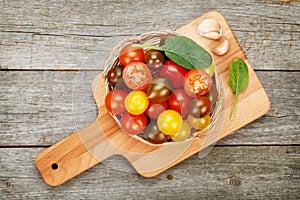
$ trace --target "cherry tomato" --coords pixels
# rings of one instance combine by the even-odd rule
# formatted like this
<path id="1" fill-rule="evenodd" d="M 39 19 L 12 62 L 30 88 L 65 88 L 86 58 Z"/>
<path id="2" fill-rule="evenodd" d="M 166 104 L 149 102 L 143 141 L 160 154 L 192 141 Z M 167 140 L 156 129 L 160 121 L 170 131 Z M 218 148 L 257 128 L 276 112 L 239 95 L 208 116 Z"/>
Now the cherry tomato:
<path id="1" fill-rule="evenodd" d="M 196 118 L 191 115 L 188 115 L 188 119 L 187 117 L 188 122 L 193 128 L 197 130 L 201 130 L 207 127 L 210 123 L 210 115 L 206 115 L 205 117 L 200 118 Z"/>
<path id="2" fill-rule="evenodd" d="M 182 67 L 174 62 L 170 60 L 168 60 L 160 71 L 160 76 L 166 77 L 170 79 L 174 88 L 179 88 L 183 86 L 184 78 L 185 74 L 190 71 L 187 69 Z"/>
<path id="3" fill-rule="evenodd" d="M 173 135 L 171 135 L 171 137 L 174 141 L 178 142 L 182 142 L 186 140 L 186 139 L 190 137 L 191 132 L 190 127 L 188 123 L 184 121 L 183 120 L 180 128 L 178 132 Z"/>
<path id="4" fill-rule="evenodd" d="M 170 80 L 166 78 L 162 77 L 161 77 L 153 80 L 153 81 L 149 86 L 147 90 L 147 95 L 150 101 L 155 102 L 160 102 L 167 101 L 170 97 L 172 94 L 172 85 Z"/>
<path id="5" fill-rule="evenodd" d="M 182 118 L 181 115 L 177 112 L 173 110 L 166 110 L 160 114 L 157 121 L 157 125 L 160 131 L 165 134 L 168 135 L 173 135 L 179 131 L 182 122 Z"/>
<path id="6" fill-rule="evenodd" d="M 114 90 L 113 90 L 108 93 L 105 98 L 105 103 L 106 109 L 110 112 L 114 114 L 121 114 L 125 112 L 125 109 L 124 102 L 127 95 L 127 93 L 126 92 L 122 90 L 116 90 L 118 89 Z"/>
<path id="7" fill-rule="evenodd" d="M 204 69 L 203 70 L 212 77 L 214 75 L 215 71 L 215 66 L 213 62 L 210 66 Z"/>
<path id="8" fill-rule="evenodd" d="M 182 115 L 186 115 L 188 113 L 191 99 L 184 91 L 183 89 L 178 89 L 174 91 L 172 95 L 168 100 L 170 109 L 172 109 L 176 111 Z"/>
<path id="9" fill-rule="evenodd" d="M 212 80 L 210 76 L 204 71 L 202 70 L 195 69 L 190 71 L 185 75 L 184 88 L 185 92 L 190 96 L 193 97 L 207 94 L 208 93 L 210 89 L 212 84 Z"/>
<path id="10" fill-rule="evenodd" d="M 212 106 L 210 99 L 206 96 L 200 96 L 195 98 L 190 102 L 189 113 L 189 114 L 193 116 L 193 117 L 200 118 L 205 116 L 209 114 L 211 110 Z"/>
<path id="11" fill-rule="evenodd" d="M 161 51 L 157 50 L 153 50 L 152 49 L 148 50 L 145 54 L 144 61 L 145 59 L 146 64 L 149 64 L 147 65 L 153 68 L 158 68 L 162 67 L 165 62 L 165 58 L 164 54 Z"/>
<path id="12" fill-rule="evenodd" d="M 125 107 L 127 111 L 131 114 L 135 115 L 139 115 L 143 113 L 147 108 L 149 104 L 149 101 L 145 93 L 145 92 L 137 90 L 138 91 L 133 91 L 128 94 L 125 99 Z"/>
<path id="13" fill-rule="evenodd" d="M 157 119 L 160 114 L 164 111 L 168 109 L 169 106 L 168 105 L 167 101 L 163 102 L 157 103 L 150 102 L 148 107 L 145 113 L 151 118 L 156 119 Z"/>
<path id="14" fill-rule="evenodd" d="M 132 44 L 129 44 L 127 45 L 121 49 L 119 56 L 119 60 L 122 65 L 125 66 L 134 61 L 144 62 L 144 50 L 142 48 L 138 48 L 132 47 Z"/>
<path id="15" fill-rule="evenodd" d="M 120 121 L 122 130 L 129 134 L 133 134 L 133 135 L 141 133 L 145 128 L 147 124 L 147 119 L 146 115 L 143 114 L 139 115 L 130 115 L 129 113 L 125 113 L 122 117 Z"/>
<path id="16" fill-rule="evenodd" d="M 158 129 L 156 121 L 152 120 L 150 124 L 147 125 L 143 132 L 144 134 L 144 138 L 148 141 L 155 144 L 160 144 L 168 141 L 168 136 L 160 132 L 160 130 Z"/>
<path id="17" fill-rule="evenodd" d="M 107 74 L 108 81 L 113 87 L 120 81 L 122 77 L 123 67 L 119 65 L 117 65 L 108 71 L 108 76 Z"/>
<path id="18" fill-rule="evenodd" d="M 122 73 L 124 82 L 130 89 L 137 89 L 142 90 L 146 88 L 152 80 L 152 75 L 150 70 L 146 64 L 141 62 L 131 62 L 130 64 L 126 65 Z"/>

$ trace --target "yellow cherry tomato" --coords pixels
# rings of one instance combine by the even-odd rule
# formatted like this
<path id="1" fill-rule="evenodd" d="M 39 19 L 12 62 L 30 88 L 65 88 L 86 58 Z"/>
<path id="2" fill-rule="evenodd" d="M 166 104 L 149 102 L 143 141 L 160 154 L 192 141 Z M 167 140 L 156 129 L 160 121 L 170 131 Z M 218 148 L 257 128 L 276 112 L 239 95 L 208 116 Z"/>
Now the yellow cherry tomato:
<path id="1" fill-rule="evenodd" d="M 204 69 L 203 70 L 212 77 L 214 75 L 215 71 L 215 66 L 213 62 L 212 63 L 209 67 L 208 67 Z"/>
<path id="2" fill-rule="evenodd" d="M 132 91 L 126 96 L 125 101 L 125 107 L 127 111 L 131 114 L 135 115 L 139 115 L 143 113 L 147 108 L 149 104 L 149 101 L 145 92 L 141 91 Z"/>
<path id="3" fill-rule="evenodd" d="M 171 135 L 171 137 L 174 141 L 178 142 L 182 142 L 186 140 L 186 139 L 190 137 L 191 132 L 190 127 L 188 123 L 184 121 L 183 120 L 180 128 L 178 132 L 173 135 Z"/>
<path id="4" fill-rule="evenodd" d="M 201 130 L 207 127 L 210 123 L 210 115 L 207 115 L 201 118 L 196 118 L 191 115 L 188 115 L 188 122 L 194 129 Z"/>
<path id="5" fill-rule="evenodd" d="M 173 110 L 165 110 L 159 115 L 157 121 L 157 125 L 160 131 L 165 134 L 168 135 L 173 135 L 178 132 L 180 128 L 182 123 L 182 119 L 181 115 L 177 112 Z"/>

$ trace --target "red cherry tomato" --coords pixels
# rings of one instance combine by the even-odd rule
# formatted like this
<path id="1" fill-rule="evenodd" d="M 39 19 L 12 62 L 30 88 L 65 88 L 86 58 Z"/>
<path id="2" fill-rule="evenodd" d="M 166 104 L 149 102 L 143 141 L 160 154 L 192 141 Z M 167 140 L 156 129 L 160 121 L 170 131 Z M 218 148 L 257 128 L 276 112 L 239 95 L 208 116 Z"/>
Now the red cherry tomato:
<path id="1" fill-rule="evenodd" d="M 125 113 L 122 117 L 120 121 L 122 130 L 124 130 L 126 133 L 134 135 L 141 133 L 145 128 L 147 124 L 147 118 L 145 114 L 137 115 L 130 115 L 129 113 Z"/>
<path id="2" fill-rule="evenodd" d="M 210 89 L 212 84 L 212 80 L 210 76 L 204 71 L 202 70 L 195 69 L 190 71 L 185 75 L 184 88 L 185 91 L 189 96 L 194 97 L 204 95 L 208 93 Z"/>
<path id="3" fill-rule="evenodd" d="M 169 60 L 167 61 L 166 61 L 164 66 L 160 71 L 160 76 L 166 77 L 170 79 L 174 88 L 179 88 L 183 86 L 184 78 L 185 74 L 190 70 L 187 69 L 182 67 L 174 62 L 170 60 Z"/>
<path id="4" fill-rule="evenodd" d="M 137 90 L 135 89 L 141 90 L 145 89 L 149 84 L 151 81 L 152 83 L 152 75 L 150 70 L 146 64 L 141 62 L 131 62 L 130 64 L 126 65 L 126 66 L 123 70 L 122 76 L 123 74 L 123 80 L 126 85 L 131 89 Z"/>
<path id="5" fill-rule="evenodd" d="M 127 94 L 125 91 L 116 89 L 111 91 L 106 95 L 105 100 L 105 105 L 108 111 L 114 114 L 121 114 L 125 112 L 125 107 L 124 102 L 127 95 Z"/>
<path id="6" fill-rule="evenodd" d="M 168 105 L 167 101 L 165 101 L 163 102 L 158 103 L 150 102 L 150 103 L 146 111 L 145 110 L 146 116 L 147 114 L 150 118 L 157 119 L 160 114 L 164 111 L 168 109 Z"/>
<path id="7" fill-rule="evenodd" d="M 132 44 L 129 44 L 124 47 L 123 48 L 120 52 L 119 56 L 119 60 L 122 65 L 125 66 L 134 61 L 144 62 L 144 55 L 145 54 L 143 49 L 142 48 L 138 48 L 132 47 Z"/>
<path id="8" fill-rule="evenodd" d="M 185 92 L 183 89 L 177 89 L 179 90 L 175 90 L 172 95 L 168 100 L 170 109 L 174 110 L 181 114 L 182 115 L 186 115 L 188 113 L 191 99 Z"/>

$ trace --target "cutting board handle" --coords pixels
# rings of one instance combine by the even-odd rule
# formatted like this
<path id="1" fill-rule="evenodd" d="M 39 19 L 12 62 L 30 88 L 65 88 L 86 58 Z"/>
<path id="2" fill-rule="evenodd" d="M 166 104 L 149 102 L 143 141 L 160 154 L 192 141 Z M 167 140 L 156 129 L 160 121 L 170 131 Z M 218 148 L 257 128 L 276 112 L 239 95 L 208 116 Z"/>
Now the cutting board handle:
<path id="1" fill-rule="evenodd" d="M 95 158 L 88 148 L 84 141 L 92 141 L 96 139 L 98 144 L 101 143 L 106 147 L 111 144 L 107 141 L 98 124 L 97 120 L 85 127 L 75 132 L 61 141 L 46 149 L 38 154 L 36 158 L 36 165 L 44 180 L 48 185 L 53 186 L 57 186 L 72 178 L 86 170 L 92 167 L 101 161 L 99 157 Z M 104 159 L 112 155 L 114 151 L 107 151 L 106 149 L 105 154 L 102 158 Z"/>

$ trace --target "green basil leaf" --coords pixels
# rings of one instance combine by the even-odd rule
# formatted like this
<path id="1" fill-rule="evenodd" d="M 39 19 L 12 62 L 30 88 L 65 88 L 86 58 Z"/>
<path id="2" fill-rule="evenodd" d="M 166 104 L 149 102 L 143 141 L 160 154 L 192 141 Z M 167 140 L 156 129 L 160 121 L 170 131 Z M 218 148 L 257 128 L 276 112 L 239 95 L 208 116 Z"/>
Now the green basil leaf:
<path id="1" fill-rule="evenodd" d="M 212 58 L 210 54 L 203 48 L 198 44 L 191 39 L 187 37 L 183 36 L 176 36 L 178 37 L 168 38 L 165 42 L 161 47 L 163 51 L 165 51 L 166 56 L 178 64 L 186 68 L 190 69 L 195 68 L 200 69 L 204 69 L 210 66 L 212 62 Z"/>
<path id="2" fill-rule="evenodd" d="M 179 65 L 184 67 L 188 69 L 194 69 L 193 65 L 187 60 L 183 57 L 175 53 L 169 52 L 170 51 L 165 51 L 165 55 L 170 59 Z"/>
<path id="3" fill-rule="evenodd" d="M 230 85 L 230 86 L 234 93 L 239 93 L 245 91 L 248 85 L 248 68 L 244 61 L 242 59 L 238 58 L 235 58 L 230 65 L 229 75 Z"/>
<path id="4" fill-rule="evenodd" d="M 165 43 L 161 46 L 157 46 L 138 44 L 134 44 L 131 46 L 135 47 L 153 49 L 164 51 L 166 56 L 173 61 L 179 65 L 188 69 L 204 69 L 210 66 L 212 62 L 212 58 L 210 54 L 203 48 L 198 44 L 189 38 L 184 36 L 177 36 L 175 37 L 169 38 L 165 40 Z"/>
<path id="5" fill-rule="evenodd" d="M 235 94 L 234 104 L 230 119 L 233 120 L 237 105 L 238 99 L 238 94 L 244 91 L 245 91 L 248 86 L 248 78 L 249 80 L 248 73 L 248 68 L 246 64 L 242 59 L 238 58 L 235 58 L 230 65 L 229 73 L 229 77 L 230 87 Z"/>

